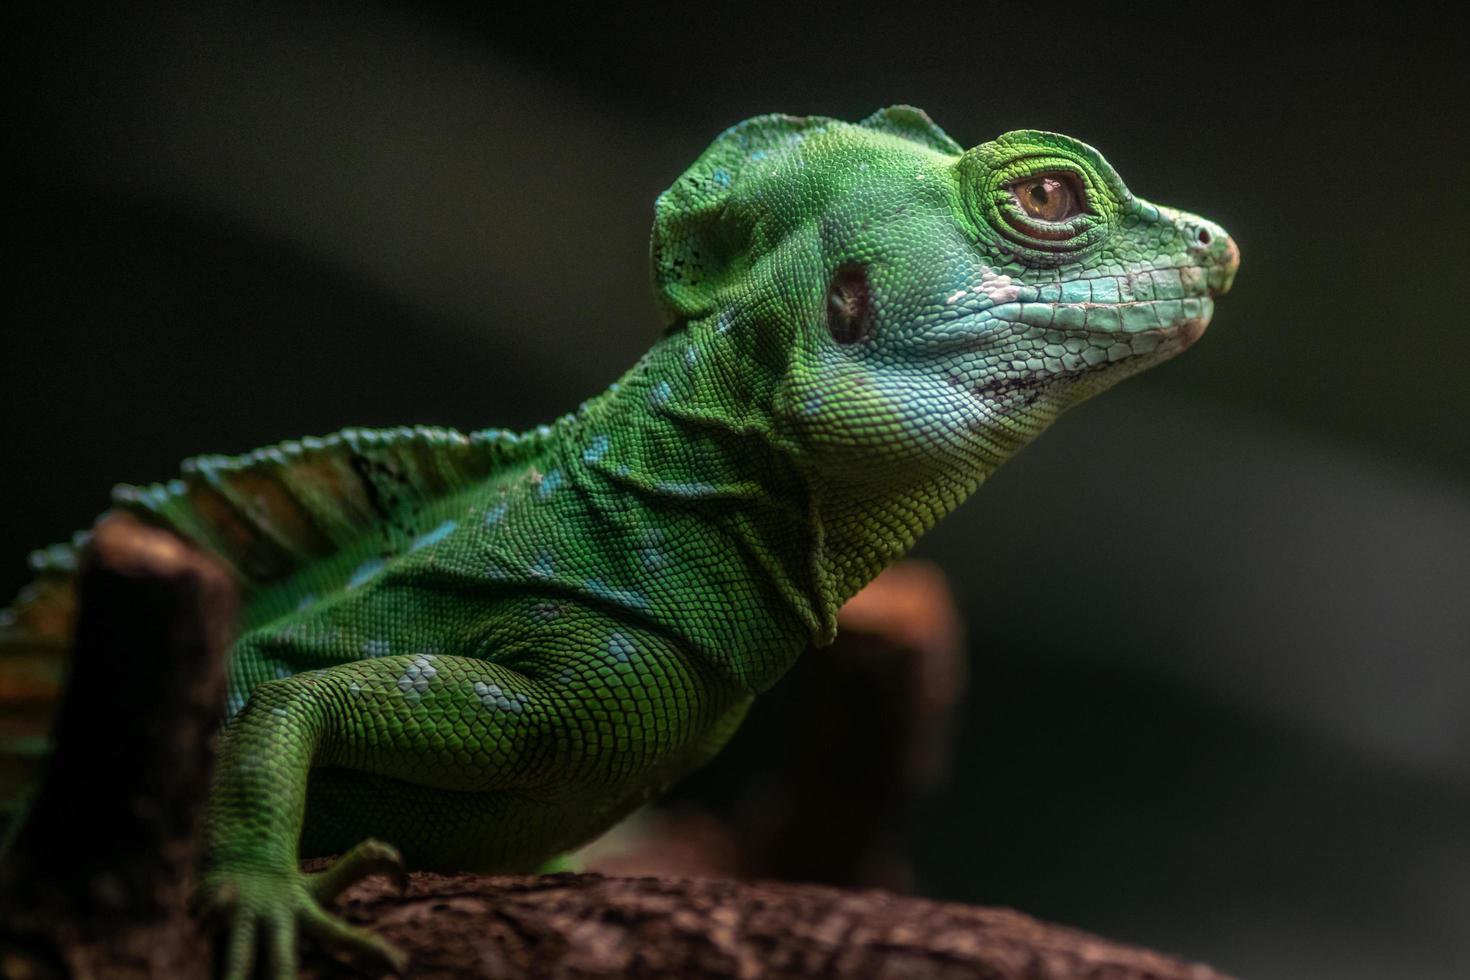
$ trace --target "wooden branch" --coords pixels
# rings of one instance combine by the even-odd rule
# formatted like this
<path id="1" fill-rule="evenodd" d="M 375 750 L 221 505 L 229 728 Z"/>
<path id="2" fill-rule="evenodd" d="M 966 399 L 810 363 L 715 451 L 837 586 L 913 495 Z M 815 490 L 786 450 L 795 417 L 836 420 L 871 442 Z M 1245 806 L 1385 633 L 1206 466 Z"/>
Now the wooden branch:
<path id="1" fill-rule="evenodd" d="M 412 954 L 410 975 L 416 978 L 710 978 L 876 978 L 1022 980 L 1226 980 L 1208 968 L 1038 921 L 1016 912 L 901 897 L 885 892 L 769 882 L 747 883 L 711 879 L 607 878 L 597 875 L 555 875 L 532 878 L 415 874 L 409 895 L 401 898 L 385 884 L 363 883 L 345 895 L 344 910 L 349 920 L 373 928 Z M 322 959 L 308 960 L 307 976 L 334 976 Z"/>
<path id="2" fill-rule="evenodd" d="M 4 975 L 174 976 L 198 971 L 207 951 L 184 911 L 194 858 L 197 823 L 208 787 L 224 691 L 224 660 L 233 634 L 236 598 L 226 570 L 173 535 L 118 515 L 96 527 L 77 582 L 79 600 L 70 678 L 56 720 L 54 749 L 37 793 L 0 866 L 0 969 Z"/>

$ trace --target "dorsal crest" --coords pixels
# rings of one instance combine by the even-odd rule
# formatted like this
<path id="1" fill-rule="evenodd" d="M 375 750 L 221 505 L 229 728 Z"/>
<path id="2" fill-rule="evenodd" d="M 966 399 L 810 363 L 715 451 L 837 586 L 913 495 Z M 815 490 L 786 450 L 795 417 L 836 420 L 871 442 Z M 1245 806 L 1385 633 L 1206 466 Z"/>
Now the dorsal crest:
<path id="1" fill-rule="evenodd" d="M 454 494 L 535 452 L 549 430 L 521 435 L 498 429 L 465 434 L 449 428 L 419 426 L 382 430 L 351 428 L 325 437 L 286 442 L 239 456 L 206 455 L 185 461 L 178 479 L 145 487 L 121 486 L 113 491 L 113 505 L 193 539 L 225 560 L 249 587 L 279 581 L 308 564 L 357 545 L 366 534 L 377 531 L 390 546 L 399 537 L 404 544 L 422 531 L 414 525 L 414 514 L 432 501 Z"/>

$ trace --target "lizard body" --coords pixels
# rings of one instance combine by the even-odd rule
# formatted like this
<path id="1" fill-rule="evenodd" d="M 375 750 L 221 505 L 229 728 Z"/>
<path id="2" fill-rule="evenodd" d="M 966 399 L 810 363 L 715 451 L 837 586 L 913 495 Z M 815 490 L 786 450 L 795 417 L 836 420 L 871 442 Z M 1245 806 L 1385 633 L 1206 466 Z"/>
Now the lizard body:
<path id="1" fill-rule="evenodd" d="M 258 938 L 276 970 L 290 972 L 298 928 L 342 946 L 388 954 L 380 942 L 329 917 L 320 905 L 357 872 L 391 864 L 392 852 L 363 838 L 392 840 L 416 866 L 525 871 L 595 835 L 723 745 L 754 696 L 774 683 L 808 644 L 832 640 L 837 608 L 1066 408 L 1187 347 L 1202 332 L 1239 262 L 1233 241 L 1214 223 L 1136 199 L 1095 149 L 1054 133 L 1015 132 L 965 152 L 917 110 L 895 106 L 854 125 L 817 117 L 760 116 L 730 129 L 658 200 L 652 250 L 654 283 L 669 329 L 622 379 L 573 413 L 530 433 L 355 429 L 234 458 L 200 457 L 172 484 L 122 490 L 115 504 L 179 531 L 227 560 L 245 587 L 245 618 L 230 661 L 229 721 L 211 801 L 201 898 L 230 922 L 229 972 L 247 974 Z M 15 605 L 11 636 L 53 620 L 74 550 L 43 552 L 37 586 Z M 297 854 L 349 853 L 338 869 L 314 880 L 299 873 Z"/>

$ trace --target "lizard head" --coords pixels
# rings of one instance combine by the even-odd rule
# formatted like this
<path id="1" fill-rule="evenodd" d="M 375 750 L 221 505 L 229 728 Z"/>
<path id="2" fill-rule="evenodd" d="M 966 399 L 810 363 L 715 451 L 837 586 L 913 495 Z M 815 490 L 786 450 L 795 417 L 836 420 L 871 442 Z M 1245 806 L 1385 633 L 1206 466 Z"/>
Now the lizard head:
<path id="1" fill-rule="evenodd" d="M 722 370 L 771 413 L 776 426 L 831 472 L 873 476 L 930 469 L 987 473 L 1049 424 L 1063 410 L 1185 349 L 1202 335 L 1213 313 L 1213 299 L 1229 289 L 1239 261 L 1237 247 L 1221 227 L 1200 217 L 1138 199 L 1096 150 L 1070 137 L 1035 131 L 1011 132 L 965 152 L 917 109 L 893 106 L 855 125 L 817 117 L 765 116 L 729 129 L 659 200 L 652 248 L 655 288 L 673 329 L 723 337 L 741 366 Z"/>

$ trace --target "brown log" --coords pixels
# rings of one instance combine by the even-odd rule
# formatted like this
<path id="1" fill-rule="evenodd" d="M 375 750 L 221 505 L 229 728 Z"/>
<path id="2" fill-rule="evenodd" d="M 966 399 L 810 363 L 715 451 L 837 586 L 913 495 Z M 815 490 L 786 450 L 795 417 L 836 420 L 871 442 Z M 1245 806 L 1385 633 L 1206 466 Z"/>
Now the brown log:
<path id="1" fill-rule="evenodd" d="M 410 975 L 417 978 L 688 978 L 692 980 L 738 978 L 905 978 L 909 980 L 1226 980 L 1209 968 L 1038 921 L 1016 912 L 901 897 L 887 892 L 768 882 L 745 883 L 716 879 L 618 878 L 566 874 L 527 878 L 416 874 L 407 897 L 375 882 L 360 885 L 346 895 L 343 910 L 350 921 L 376 930 L 412 954 Z M 311 958 L 306 976 L 334 976 L 328 963 Z"/>
<path id="2" fill-rule="evenodd" d="M 224 695 L 225 659 L 233 633 L 237 598 L 227 571 L 174 535 L 116 515 L 96 527 L 77 582 L 78 608 L 70 678 L 56 720 L 54 748 L 39 789 L 0 864 L 0 974 L 7 976 L 171 976 L 198 972 L 206 950 L 185 912 L 198 820 L 208 786 Z"/>

